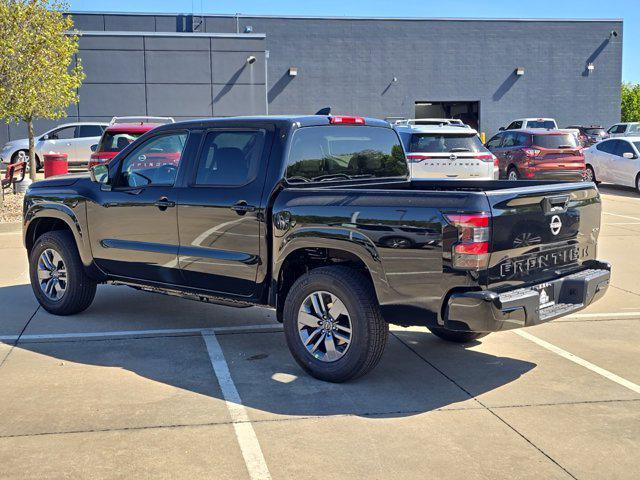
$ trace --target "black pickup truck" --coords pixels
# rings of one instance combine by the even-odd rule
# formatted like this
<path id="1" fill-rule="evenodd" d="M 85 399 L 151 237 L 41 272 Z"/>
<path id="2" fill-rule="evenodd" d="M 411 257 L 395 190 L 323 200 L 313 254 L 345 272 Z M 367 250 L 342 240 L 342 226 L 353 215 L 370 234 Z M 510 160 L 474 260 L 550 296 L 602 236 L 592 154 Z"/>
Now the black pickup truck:
<path id="1" fill-rule="evenodd" d="M 294 359 L 310 374 L 328 381 L 344 381 L 364 374 L 377 364 L 386 345 L 389 324 L 425 326 L 445 341 L 469 342 L 495 331 L 535 325 L 584 308 L 606 292 L 610 276 L 610 264 L 595 260 L 602 202 L 593 183 L 473 181 L 412 181 L 398 134 L 385 122 L 364 117 L 308 116 L 226 118 L 178 123 L 155 128 L 122 151 L 109 165 L 98 165 L 86 174 L 59 176 L 32 184 L 24 202 L 24 242 L 29 255 L 31 284 L 38 301 L 49 312 L 61 315 L 79 313 L 91 305 L 98 283 L 111 283 L 208 302 L 239 306 L 264 305 L 275 308 Z"/>

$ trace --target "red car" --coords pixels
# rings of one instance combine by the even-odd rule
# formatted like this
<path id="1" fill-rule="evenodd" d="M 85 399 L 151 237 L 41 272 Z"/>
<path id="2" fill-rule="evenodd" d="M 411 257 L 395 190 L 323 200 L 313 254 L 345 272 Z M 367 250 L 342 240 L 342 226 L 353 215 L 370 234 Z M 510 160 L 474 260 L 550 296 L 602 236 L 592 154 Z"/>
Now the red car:
<path id="1" fill-rule="evenodd" d="M 523 129 L 517 130 L 503 131 L 494 136 L 486 143 L 486 147 L 498 158 L 500 177 L 510 180 L 527 179 L 574 181 L 582 181 L 586 179 L 585 163 L 582 149 L 573 133 L 561 130 L 548 129 Z"/>
<path id="2" fill-rule="evenodd" d="M 171 117 L 114 117 L 104 132 L 99 142 L 93 151 L 89 160 L 88 168 L 101 163 L 107 163 L 117 155 L 121 151 L 140 136 L 162 124 L 175 122 Z"/>

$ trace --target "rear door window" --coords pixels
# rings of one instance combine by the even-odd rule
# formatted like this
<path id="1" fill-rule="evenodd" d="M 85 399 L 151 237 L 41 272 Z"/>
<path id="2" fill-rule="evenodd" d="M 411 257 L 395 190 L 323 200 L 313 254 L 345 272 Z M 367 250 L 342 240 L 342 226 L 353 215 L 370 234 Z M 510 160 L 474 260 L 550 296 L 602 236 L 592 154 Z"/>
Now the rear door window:
<path id="1" fill-rule="evenodd" d="M 103 132 L 103 127 L 96 125 L 81 125 L 79 127 L 78 138 L 96 137 L 100 137 Z"/>
<path id="2" fill-rule="evenodd" d="M 533 135 L 532 144 L 537 147 L 549 149 L 576 148 L 578 147 L 576 137 L 572 134 L 566 133 L 568 134 L 552 135 Z"/>
<path id="3" fill-rule="evenodd" d="M 487 152 L 487 148 L 483 146 L 477 135 L 473 134 L 462 135 L 460 134 L 428 134 L 413 134 L 411 140 L 409 147 L 409 152 L 416 153 L 416 152 L 431 153 L 442 153 L 471 152 L 475 153 L 480 152 Z"/>
<path id="4" fill-rule="evenodd" d="M 70 126 L 72 127 L 67 127 L 59 129 L 54 131 L 49 134 L 49 139 L 54 140 L 73 139 L 75 136 L 76 126 Z"/>
<path id="5" fill-rule="evenodd" d="M 239 186 L 251 182 L 256 176 L 265 141 L 265 131 L 261 130 L 245 131 L 214 131 L 207 134 L 201 151 L 195 183 L 199 185 Z"/>
<path id="6" fill-rule="evenodd" d="M 403 148 L 395 131 L 389 128 L 362 126 L 316 126 L 300 128 L 294 133 L 289 154 L 289 160 L 285 177 L 291 182 L 301 182 L 355 179 L 373 177 L 381 178 L 390 177 L 406 177 L 409 172 Z"/>

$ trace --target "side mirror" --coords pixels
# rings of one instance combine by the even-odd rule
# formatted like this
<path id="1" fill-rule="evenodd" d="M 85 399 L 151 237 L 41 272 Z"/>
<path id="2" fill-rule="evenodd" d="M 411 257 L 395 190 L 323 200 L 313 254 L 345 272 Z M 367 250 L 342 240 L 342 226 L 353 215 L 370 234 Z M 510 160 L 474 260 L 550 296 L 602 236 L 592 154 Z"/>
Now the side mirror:
<path id="1" fill-rule="evenodd" d="M 99 164 L 91 167 L 89 170 L 90 177 L 92 182 L 97 183 L 103 184 L 107 184 L 109 179 L 109 172 L 107 164 Z"/>
<path id="2" fill-rule="evenodd" d="M 50 136 L 47 134 L 43 135 L 40 139 L 41 141 L 45 141 L 50 139 Z"/>
<path id="3" fill-rule="evenodd" d="M 636 159 L 637 157 L 634 153 L 630 152 L 624 152 L 622 156 L 627 159 Z"/>
<path id="4" fill-rule="evenodd" d="M 96 144 L 94 144 L 90 146 L 91 153 L 92 152 L 96 152 L 98 145 Z"/>
<path id="5" fill-rule="evenodd" d="M 505 131 L 505 127 L 499 127 L 499 131 Z"/>

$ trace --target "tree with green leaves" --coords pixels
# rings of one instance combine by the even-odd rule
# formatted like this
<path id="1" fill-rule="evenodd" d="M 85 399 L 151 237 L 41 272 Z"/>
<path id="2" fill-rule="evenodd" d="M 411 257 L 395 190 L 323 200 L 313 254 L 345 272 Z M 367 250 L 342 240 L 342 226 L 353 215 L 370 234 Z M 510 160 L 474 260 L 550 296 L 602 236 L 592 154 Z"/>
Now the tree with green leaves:
<path id="1" fill-rule="evenodd" d="M 621 117 L 623 122 L 636 122 L 640 121 L 640 84 L 622 83 L 621 100 Z"/>
<path id="2" fill-rule="evenodd" d="M 77 90 L 81 85 L 84 75 L 80 62 L 76 57 L 78 49 L 78 36 L 72 32 L 73 22 L 68 13 L 68 5 L 61 0 L 0 0 L 0 117 L 9 122 L 24 122 L 28 128 L 30 177 L 35 181 L 36 169 L 33 121 L 38 118 L 57 119 L 65 117 L 67 107 L 78 102 Z"/>

